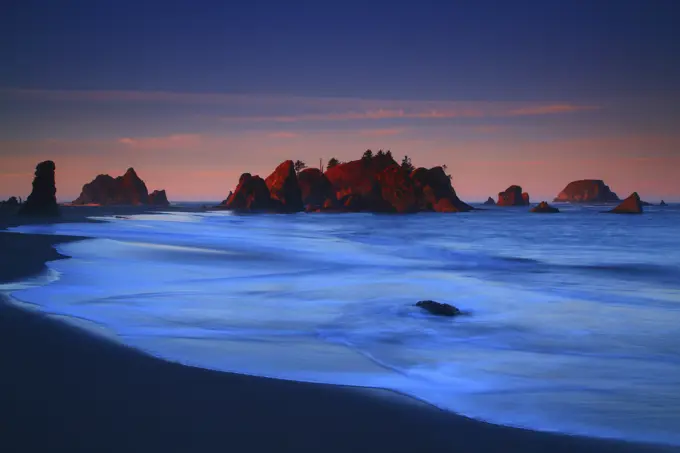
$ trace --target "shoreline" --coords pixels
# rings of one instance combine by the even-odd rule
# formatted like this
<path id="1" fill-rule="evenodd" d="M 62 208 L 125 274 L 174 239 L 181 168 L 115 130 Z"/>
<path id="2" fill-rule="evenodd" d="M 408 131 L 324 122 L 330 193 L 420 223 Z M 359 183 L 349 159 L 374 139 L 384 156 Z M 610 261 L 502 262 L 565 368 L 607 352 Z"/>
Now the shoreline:
<path id="1" fill-rule="evenodd" d="M 502 452 L 512 451 L 535 452 L 609 451 L 614 452 L 679 451 L 677 447 L 550 433 L 490 424 L 439 409 L 415 398 L 388 390 L 296 382 L 196 368 L 163 360 L 88 332 L 43 313 L 22 309 L 0 294 L 0 368 L 7 383 L 1 387 L 0 426 L 9 427 L 9 436 L 0 436 L 0 450 L 13 451 L 12 446 L 22 446 L 17 451 L 201 451 L 227 448 L 237 451 L 384 451 L 423 452 L 427 451 Z M 5 273 L 7 252 L 0 254 L 0 282 L 22 280 L 38 274 L 49 260 L 69 258 L 57 253 L 53 245 L 87 238 L 35 235 L 0 232 L 0 250 L 20 250 L 22 264 Z"/>

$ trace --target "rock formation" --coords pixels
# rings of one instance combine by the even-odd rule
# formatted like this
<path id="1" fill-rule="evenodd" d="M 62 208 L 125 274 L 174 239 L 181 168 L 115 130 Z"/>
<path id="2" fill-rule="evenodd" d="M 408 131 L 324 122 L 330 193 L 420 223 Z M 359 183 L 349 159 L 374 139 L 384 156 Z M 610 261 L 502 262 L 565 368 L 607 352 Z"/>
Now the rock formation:
<path id="1" fill-rule="evenodd" d="M 266 178 L 265 182 L 270 194 L 271 199 L 277 201 L 280 206 L 279 210 L 283 212 L 298 212 L 303 210 L 303 206 L 302 197 L 293 160 L 287 160 L 282 163 L 275 169 L 273 173 Z"/>
<path id="2" fill-rule="evenodd" d="M 51 216 L 59 216 L 59 208 L 57 204 L 56 197 L 55 171 L 56 167 L 53 161 L 45 161 L 40 163 L 36 166 L 35 175 L 32 185 L 33 188 L 31 193 L 20 209 L 19 214 L 24 215 Z"/>
<path id="3" fill-rule="evenodd" d="M 586 203 L 612 203 L 621 201 L 616 193 L 612 192 L 609 187 L 601 180 L 579 180 L 569 183 L 564 190 L 553 200 L 557 202 Z"/>
<path id="4" fill-rule="evenodd" d="M 434 315 L 447 316 L 456 316 L 464 314 L 459 309 L 451 305 L 445 303 L 441 303 L 429 300 L 421 301 L 416 303 L 416 306 L 420 307 Z"/>
<path id="5" fill-rule="evenodd" d="M 164 191 L 157 191 L 153 193 L 153 198 L 150 198 L 147 187 L 144 182 L 137 174 L 133 168 L 129 168 L 124 175 L 114 178 L 106 174 L 99 175 L 91 182 L 84 185 L 81 194 L 73 203 L 77 205 L 93 204 L 100 205 L 141 205 L 152 204 L 167 205 L 167 196 Z"/>
<path id="6" fill-rule="evenodd" d="M 258 176 L 253 176 L 249 173 L 243 173 L 239 179 L 239 184 L 228 199 L 225 204 L 220 206 L 222 208 L 245 212 L 262 211 L 275 211 L 278 205 L 271 197 L 270 193 L 265 180 Z"/>
<path id="7" fill-rule="evenodd" d="M 667 206 L 667 203 L 663 200 L 662 199 L 659 205 L 660 206 Z"/>
<path id="8" fill-rule="evenodd" d="M 292 160 L 283 163 L 265 180 L 266 194 L 260 182 L 261 178 L 246 173 L 241 176 L 237 189 L 217 208 L 252 211 L 296 212 L 303 209 L 310 211 L 335 211 L 389 213 L 406 213 L 422 211 L 454 212 L 467 211 L 474 209 L 458 198 L 449 179 L 441 167 L 416 169 L 410 175 L 405 166 L 397 164 L 389 153 L 335 165 L 324 173 L 316 169 L 304 169 L 296 176 Z"/>
<path id="9" fill-rule="evenodd" d="M 533 208 L 532 208 L 530 212 L 535 213 L 560 213 L 559 209 L 555 208 L 551 206 L 545 201 L 543 201 Z"/>
<path id="10" fill-rule="evenodd" d="M 496 203 L 494 199 L 490 197 L 482 204 L 487 205 L 496 205 Z"/>
<path id="11" fill-rule="evenodd" d="M 334 209 L 339 205 L 332 185 L 323 172 L 316 168 L 308 168 L 301 171 L 298 175 L 298 184 L 301 191 L 302 203 L 306 211 L 316 211 L 326 209 Z"/>
<path id="12" fill-rule="evenodd" d="M 507 188 L 504 192 L 499 192 L 497 206 L 526 206 L 530 204 L 529 193 L 523 193 L 521 186 L 513 185 Z"/>
<path id="13" fill-rule="evenodd" d="M 0 205 L 2 205 L 8 207 L 14 207 L 19 206 L 20 202 L 17 198 L 13 196 L 11 197 L 5 201 L 0 201 Z"/>
<path id="14" fill-rule="evenodd" d="M 465 212 L 473 210 L 473 208 L 460 200 L 451 184 L 451 181 L 442 168 L 438 166 L 430 169 L 418 168 L 411 173 L 411 178 L 416 189 L 416 193 L 420 201 L 420 210 L 440 212 Z"/>
<path id="15" fill-rule="evenodd" d="M 639 214 L 643 213 L 643 208 L 642 203 L 638 194 L 634 192 L 620 204 L 609 212 L 619 214 Z"/>
<path id="16" fill-rule="evenodd" d="M 157 190 L 149 194 L 148 201 L 148 205 L 163 206 L 169 206 L 169 202 L 167 198 L 166 190 Z"/>

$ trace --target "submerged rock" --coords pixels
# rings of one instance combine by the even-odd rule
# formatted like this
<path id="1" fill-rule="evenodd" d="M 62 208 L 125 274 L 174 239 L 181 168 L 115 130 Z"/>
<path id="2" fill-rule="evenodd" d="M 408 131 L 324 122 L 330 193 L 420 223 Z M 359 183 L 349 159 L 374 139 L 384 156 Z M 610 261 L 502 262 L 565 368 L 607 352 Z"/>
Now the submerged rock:
<path id="1" fill-rule="evenodd" d="M 532 208 L 530 212 L 537 213 L 560 213 L 559 209 L 555 208 L 551 206 L 545 201 L 543 201 L 533 208 Z"/>
<path id="2" fill-rule="evenodd" d="M 434 315 L 445 316 L 456 316 L 465 314 L 457 308 L 451 305 L 445 303 L 441 303 L 429 300 L 416 302 L 416 306 L 420 307 Z"/>
<path id="3" fill-rule="evenodd" d="M 643 208 L 642 203 L 638 194 L 634 192 L 620 204 L 609 212 L 619 214 L 639 214 L 643 213 Z"/>
<path id="4" fill-rule="evenodd" d="M 512 185 L 504 191 L 499 193 L 497 205 L 500 206 L 528 206 L 530 203 L 530 198 L 528 193 L 522 191 L 522 187 L 517 185 Z"/>
<path id="5" fill-rule="evenodd" d="M 609 203 L 621 201 L 616 193 L 612 192 L 609 187 L 605 184 L 603 180 L 580 180 L 569 183 L 558 195 L 553 201 L 558 202 L 585 203 Z"/>
<path id="6" fill-rule="evenodd" d="M 31 193 L 19 211 L 19 215 L 55 216 L 59 216 L 59 208 L 56 199 L 56 192 L 55 173 L 56 167 L 53 161 L 45 161 L 38 164 L 35 171 L 35 176 L 32 184 L 33 188 Z"/>
<path id="7" fill-rule="evenodd" d="M 490 197 L 482 204 L 487 205 L 496 205 L 496 203 L 494 199 Z"/>

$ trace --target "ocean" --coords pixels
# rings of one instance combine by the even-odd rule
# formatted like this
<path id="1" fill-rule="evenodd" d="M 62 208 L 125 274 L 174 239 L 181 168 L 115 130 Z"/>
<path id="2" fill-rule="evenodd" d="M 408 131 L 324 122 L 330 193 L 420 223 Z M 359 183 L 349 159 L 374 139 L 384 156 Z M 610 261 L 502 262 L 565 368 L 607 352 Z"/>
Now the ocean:
<path id="1" fill-rule="evenodd" d="M 116 340 L 162 358 L 198 367 L 304 381 L 389 388 L 468 416 L 500 424 L 602 437 L 680 444 L 680 206 L 650 207 L 640 216 L 601 214 L 602 207 L 559 205 L 563 212 L 555 215 L 529 214 L 526 208 L 494 208 L 462 214 L 373 215 L 355 214 L 238 215 L 225 212 L 173 212 L 100 219 L 106 222 L 21 226 L 11 231 L 86 236 L 91 240 L 59 245 L 57 250 L 73 259 L 52 262 L 41 284 L 16 287 L 12 297 L 46 312 L 92 326 Z M 471 314 L 448 319 L 431 315 L 413 305 L 424 298 L 449 303 Z"/>

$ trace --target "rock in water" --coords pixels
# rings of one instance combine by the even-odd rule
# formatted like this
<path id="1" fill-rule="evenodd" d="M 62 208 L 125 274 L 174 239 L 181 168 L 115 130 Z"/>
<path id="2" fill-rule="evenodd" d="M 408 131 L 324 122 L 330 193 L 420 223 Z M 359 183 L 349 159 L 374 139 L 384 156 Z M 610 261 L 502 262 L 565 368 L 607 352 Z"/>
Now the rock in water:
<path id="1" fill-rule="evenodd" d="M 87 204 L 108 205 L 144 205 L 149 203 L 149 195 L 148 190 L 144 182 L 137 174 L 133 168 L 129 168 L 124 175 L 114 178 L 108 175 L 99 175 L 91 182 L 84 185 L 81 194 L 73 203 L 81 205 Z"/>
<path id="2" fill-rule="evenodd" d="M 545 201 L 543 201 L 533 208 L 532 207 L 531 212 L 536 213 L 560 213 L 559 209 L 555 208 L 551 206 Z"/>
<path id="3" fill-rule="evenodd" d="M 279 205 L 271 198 L 270 192 L 265 181 L 259 176 L 253 176 L 249 173 L 243 173 L 239 179 L 239 183 L 233 193 L 222 207 L 228 209 L 245 212 L 264 211 L 270 211 L 275 210 Z"/>
<path id="4" fill-rule="evenodd" d="M 489 197 L 483 204 L 486 205 L 496 205 L 496 203 L 493 199 L 493 198 Z"/>
<path id="5" fill-rule="evenodd" d="M 157 190 L 149 194 L 148 200 L 148 204 L 158 206 L 169 206 L 169 202 L 167 198 L 166 190 Z"/>
<path id="6" fill-rule="evenodd" d="M 643 213 L 643 208 L 642 203 L 638 194 L 634 192 L 620 204 L 615 208 L 608 212 L 619 214 L 639 214 Z"/>
<path id="7" fill-rule="evenodd" d="M 499 206 L 528 206 L 530 202 L 529 193 L 523 193 L 521 186 L 513 185 L 507 188 L 504 192 L 500 192 L 497 204 Z"/>
<path id="8" fill-rule="evenodd" d="M 663 200 L 662 199 L 659 205 L 660 206 L 667 206 L 667 203 Z"/>
<path id="9" fill-rule="evenodd" d="M 282 212 L 298 212 L 303 210 L 302 196 L 294 166 L 293 160 L 287 160 L 282 163 L 275 169 L 273 173 L 266 178 L 265 183 L 269 190 L 271 199 L 280 202 Z"/>
<path id="10" fill-rule="evenodd" d="M 580 180 L 569 183 L 564 190 L 553 200 L 557 202 L 586 203 L 612 203 L 621 201 L 616 193 L 612 192 L 609 187 L 605 184 L 603 180 Z"/>
<path id="11" fill-rule="evenodd" d="M 415 187 L 417 195 L 420 201 L 420 205 L 421 210 L 440 212 L 467 212 L 474 209 L 459 199 L 451 183 L 451 180 L 442 167 L 439 166 L 428 169 L 420 167 L 414 170 L 411 174 L 411 178 Z"/>
<path id="12" fill-rule="evenodd" d="M 464 314 L 459 309 L 451 305 L 445 303 L 441 303 L 429 300 L 421 301 L 416 303 L 416 306 L 420 307 L 435 315 L 446 316 L 456 316 Z"/>
<path id="13" fill-rule="evenodd" d="M 337 207 L 338 203 L 333 186 L 323 172 L 316 168 L 308 168 L 301 171 L 298 175 L 298 184 L 301 190 L 302 202 L 306 211 L 317 211 L 323 209 L 332 209 Z"/>
<path id="14" fill-rule="evenodd" d="M 31 193 L 26 201 L 22 206 L 19 212 L 20 215 L 55 216 L 59 216 L 59 208 L 57 204 L 56 197 L 55 171 L 56 167 L 53 161 L 45 161 L 40 163 L 36 166 L 35 175 L 33 182 L 33 188 Z"/>

